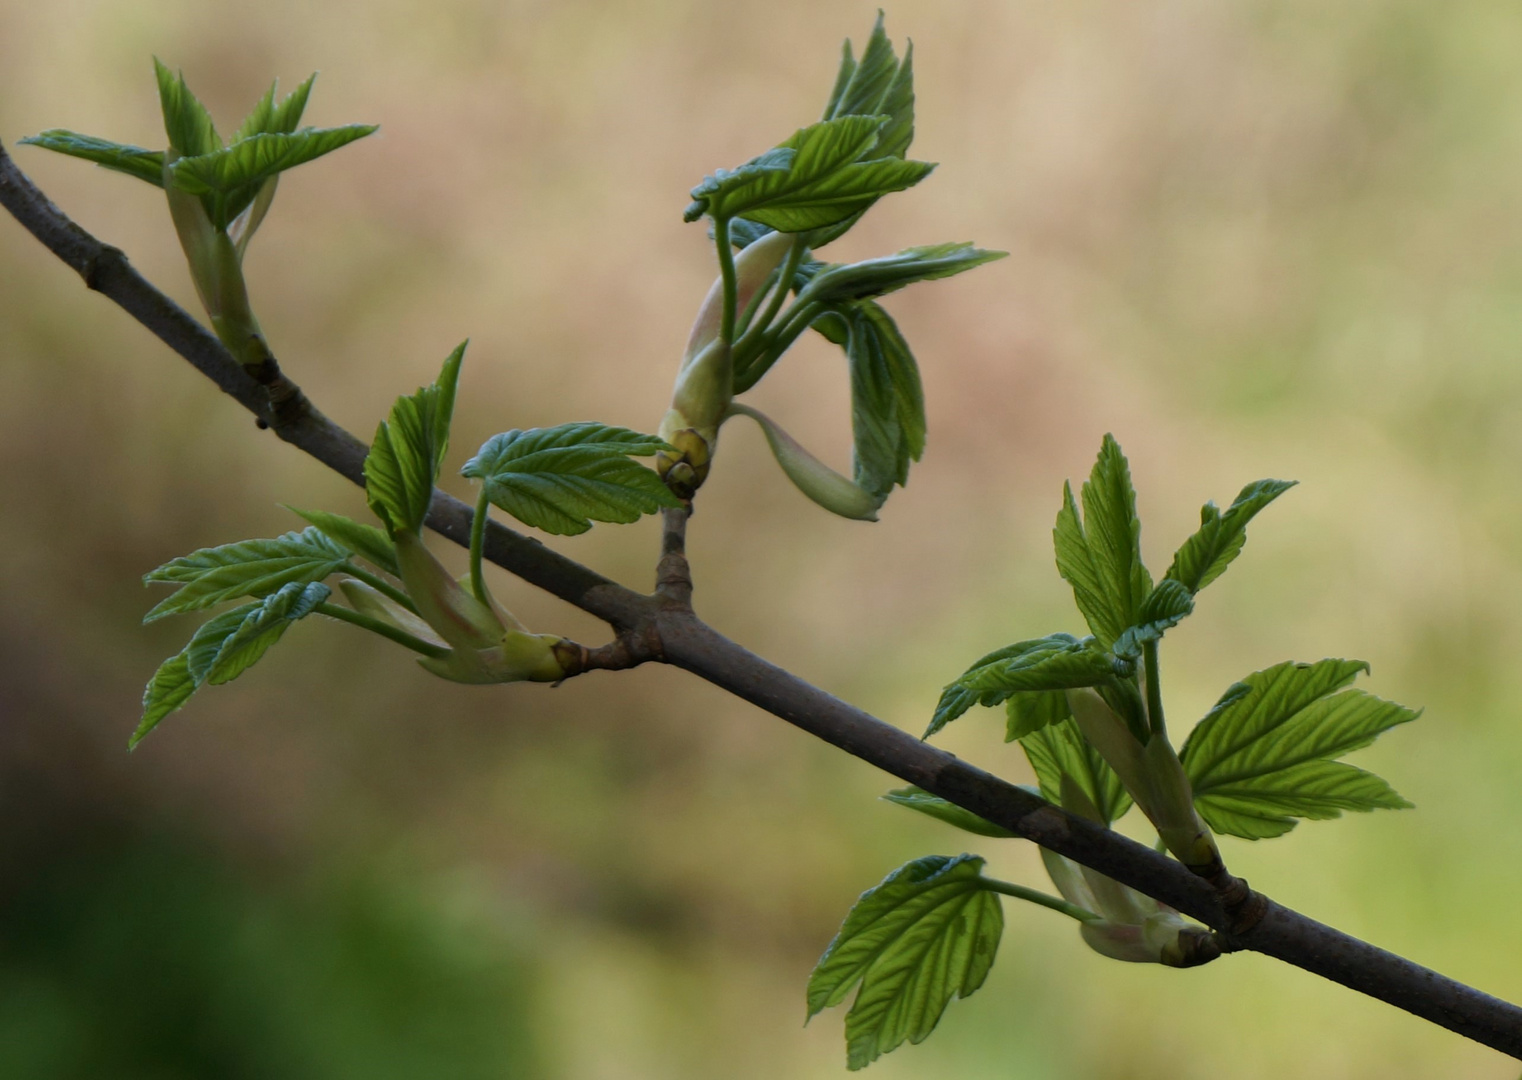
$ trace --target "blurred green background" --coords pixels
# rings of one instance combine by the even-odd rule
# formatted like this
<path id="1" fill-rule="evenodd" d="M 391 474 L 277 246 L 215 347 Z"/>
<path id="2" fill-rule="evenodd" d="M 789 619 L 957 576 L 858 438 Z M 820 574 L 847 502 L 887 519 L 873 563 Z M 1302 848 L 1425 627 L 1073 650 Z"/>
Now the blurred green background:
<path id="1" fill-rule="evenodd" d="M 1106 430 L 1131 454 L 1154 569 L 1193 527 L 1199 504 L 1265 475 L 1304 481 L 1255 525 L 1247 554 L 1168 641 L 1164 670 L 1175 724 L 1200 714 L 1234 678 L 1281 660 L 1353 655 L 1373 662 L 1372 691 L 1428 710 L 1355 761 L 1384 774 L 1419 809 L 1305 825 L 1273 844 L 1225 841 L 1232 867 L 1283 902 L 1494 993 L 1521 999 L 1522 641 L 1522 244 L 1522 9 L 1498 0 L 900 2 L 888 11 L 890 34 L 916 41 L 920 158 L 944 163 L 927 185 L 885 201 L 831 254 L 838 259 L 963 238 L 1013 253 L 997 265 L 889 301 L 922 362 L 931 418 L 928 457 L 874 526 L 831 519 L 787 486 L 752 428 L 729 435 L 690 537 L 702 615 L 769 658 L 915 732 L 942 684 L 990 647 L 1080 624 L 1048 551 L 1062 479 L 1084 475 Z M 683 674 L 654 667 L 545 687 L 465 688 L 426 678 L 394 648 L 339 626 L 302 625 L 249 676 L 199 697 L 128 757 L 142 683 L 192 630 L 188 619 L 142 627 L 144 571 L 193 548 L 294 527 L 281 502 L 360 514 L 361 493 L 271 436 L 5 218 L 0 218 L 0 1030 L 0 1077 L 811 1078 L 845 1074 L 839 1012 L 802 1027 L 805 976 L 857 893 L 912 856 L 979 849 L 1002 877 L 1042 882 L 1033 849 L 969 837 L 874 800 L 891 780 Z M 866 37 L 872 4 L 555 1 L 0 3 L 0 139 L 58 127 L 161 146 L 150 54 L 180 68 L 227 130 L 277 73 L 288 87 L 320 68 L 309 123 L 379 122 L 381 134 L 287 177 L 246 267 L 263 324 L 287 369 L 328 413 L 361 435 L 470 335 L 452 465 L 493 432 L 581 418 L 654 429 L 694 310 L 714 271 L 701 227 L 680 222 L 690 185 L 767 147 L 818 114 L 844 37 Z M 1515 1063 L 1390 1008 L 1255 955 L 1183 973 L 1102 961 L 1059 915 L 1013 905 L 994 975 L 926 1044 L 892 1053 L 870 1075 L 993 1078 L 1515 1077 Z M 57 203 L 189 307 L 194 297 L 160 196 L 145 185 L 31 148 L 15 156 Z M 842 466 L 849 459 L 848 400 L 839 356 L 811 341 L 782 363 L 755 396 L 806 443 Z M 552 543 L 630 585 L 648 588 L 658 536 L 652 521 Z M 1023 781 L 1029 773 L 989 712 L 947 731 L 947 748 Z M 504 576 L 496 589 L 534 627 L 601 641 L 597 623 Z"/>

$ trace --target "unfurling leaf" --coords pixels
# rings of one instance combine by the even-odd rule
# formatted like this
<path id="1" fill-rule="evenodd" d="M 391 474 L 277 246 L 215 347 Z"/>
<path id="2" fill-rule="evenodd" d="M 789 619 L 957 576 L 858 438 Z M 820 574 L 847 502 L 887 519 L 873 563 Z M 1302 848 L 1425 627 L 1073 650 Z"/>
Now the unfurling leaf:
<path id="1" fill-rule="evenodd" d="M 1069 718 L 1022 737 L 1019 741 L 1036 774 L 1042 797 L 1058 805 L 1063 805 L 1063 775 L 1069 777 L 1107 825 L 1121 817 L 1132 804 L 1132 800 L 1116 773 L 1080 732 L 1074 720 Z"/>
<path id="2" fill-rule="evenodd" d="M 672 449 L 662 439 L 624 429 L 585 421 L 544 429 L 514 430 L 491 437 L 461 471 L 464 476 L 483 481 L 489 501 L 524 523 L 561 536 L 586 532 L 594 521 L 629 523 L 644 515 L 681 504 L 653 470 L 629 459 Z"/>
<path id="3" fill-rule="evenodd" d="M 1245 527 L 1257 513 L 1294 485 L 1295 481 L 1261 480 L 1245 486 L 1224 514 L 1211 502 L 1201 509 L 1201 527 L 1177 552 L 1164 579 L 1179 582 L 1192 593 L 1197 593 L 1221 575 L 1242 550 L 1246 540 Z"/>
<path id="4" fill-rule="evenodd" d="M 833 303 L 879 297 L 918 282 L 947 278 L 1007 256 L 1007 252 L 980 249 L 968 242 L 908 248 L 895 254 L 849 264 L 825 264 L 812 277 L 810 296 L 822 303 Z"/>
<path id="5" fill-rule="evenodd" d="M 223 143 L 206 109 L 189 89 L 182 74 L 176 74 L 155 57 L 154 62 L 160 94 L 161 108 L 171 155 L 177 158 L 211 153 L 222 148 Z"/>
<path id="6" fill-rule="evenodd" d="M 1255 673 L 1233 686 L 1192 732 L 1180 756 L 1194 790 L 1196 808 L 1212 829 L 1249 839 L 1276 837 L 1294 828 L 1297 818 L 1321 819 L 1338 817 L 1343 812 L 1410 807 L 1383 779 L 1334 759 L 1367 745 L 1389 728 L 1415 719 L 1420 713 L 1359 690 L 1343 689 L 1368 665 L 1360 661 L 1329 659 L 1310 664 L 1288 662 Z"/>
<path id="7" fill-rule="evenodd" d="M 180 587 L 146 614 L 144 622 L 174 614 L 207 608 L 231 600 L 245 597 L 262 598 L 290 584 L 319 582 L 341 568 L 352 554 L 319 529 L 311 528 L 299 533 L 288 533 L 276 539 L 255 539 L 199 550 L 160 566 L 145 576 L 144 583 L 174 583 Z"/>
<path id="8" fill-rule="evenodd" d="M 904 158 L 913 139 L 915 98 L 913 87 L 912 44 L 907 46 L 902 61 L 898 59 L 885 31 L 883 16 L 880 12 L 859 63 L 854 58 L 849 40 L 844 43 L 841 65 L 822 119 L 829 120 L 849 115 L 886 116 L 887 120 L 872 151 L 874 156 Z M 813 231 L 807 236 L 810 247 L 822 247 L 847 232 L 870 207 L 870 203 L 839 222 Z"/>
<path id="9" fill-rule="evenodd" d="M 1125 631 L 1137 623 L 1139 609 L 1152 589 L 1151 578 L 1141 560 L 1139 541 L 1140 529 L 1128 464 L 1113 436 L 1107 434 L 1090 478 L 1082 487 L 1082 519 L 1070 485 L 1065 486 L 1063 505 L 1053 533 L 1059 572 L 1072 586 L 1076 602 L 1094 634 L 1105 647 L 1110 649 Z"/>
<path id="10" fill-rule="evenodd" d="M 1011 695 L 1006 703 L 1007 720 L 1005 742 L 1013 742 L 1053 724 L 1059 723 L 1072 715 L 1065 691 L 1059 690 L 1020 692 Z"/>
<path id="11" fill-rule="evenodd" d="M 890 791 L 881 797 L 885 801 L 904 806 L 966 831 L 979 835 L 996 838 L 1014 838 L 1016 834 L 940 797 L 912 786 Z"/>
<path id="12" fill-rule="evenodd" d="M 201 626 L 183 651 L 162 664 L 145 689 L 142 718 L 128 745 L 133 749 L 163 718 L 183 705 L 201 685 L 228 683 L 254 664 L 282 636 L 292 623 L 312 613 L 332 593 L 324 584 L 291 582 L 262 600 L 225 611 Z"/>
<path id="13" fill-rule="evenodd" d="M 925 449 L 926 424 L 923 392 L 916 361 L 893 319 L 878 304 L 868 301 L 850 306 L 846 349 L 851 379 L 855 482 L 875 496 L 886 498 L 894 486 L 906 484 L 911 461 L 919 461 Z"/>
<path id="14" fill-rule="evenodd" d="M 1095 648 L 1093 638 L 1080 640 L 1063 632 L 1019 642 L 984 656 L 944 690 L 930 725 L 923 737 L 928 738 L 976 704 L 996 707 L 1015 694 L 1028 691 L 1048 691 L 1099 685 L 1127 673 L 1127 666 L 1107 651 Z"/>
<path id="15" fill-rule="evenodd" d="M 418 534 L 422 530 L 447 446 L 460 367 L 467 342 L 459 345 L 445 361 L 439 379 L 410 396 L 397 399 L 387 420 L 380 424 L 364 465 L 368 503 L 393 536 L 402 531 Z"/>
<path id="16" fill-rule="evenodd" d="M 879 137 L 889 120 L 882 116 L 844 116 L 802 128 L 785 142 L 733 170 L 719 170 L 692 190 L 693 201 L 685 216 L 690 222 L 705 214 L 717 219 L 743 217 L 783 232 L 796 233 L 835 224 L 866 208 L 880 195 L 914 186 L 929 174 L 935 165 L 888 156 L 867 157 L 878 152 Z"/>
<path id="17" fill-rule="evenodd" d="M 1137 614 L 1138 624 L 1128 628 L 1118 637 L 1113 647 L 1117 655 L 1131 659 L 1140 657 L 1144 645 L 1160 639 L 1166 631 L 1176 625 L 1193 611 L 1193 594 L 1178 581 L 1164 578 L 1148 595 L 1141 605 Z"/>
<path id="18" fill-rule="evenodd" d="M 319 530 L 338 545 L 345 547 L 391 575 L 400 577 L 395 547 L 385 532 L 371 525 L 361 523 L 345 516 L 321 511 L 310 511 L 286 507 Z"/>
<path id="19" fill-rule="evenodd" d="M 983 889 L 980 871 L 985 860 L 975 855 L 927 856 L 904 865 L 859 898 L 810 977 L 807 993 L 809 1016 L 842 1002 L 858 981 L 862 985 L 846 1018 L 849 1069 L 860 1069 L 907 1040 L 918 1044 L 931 1033 L 953 997 L 967 997 L 981 986 L 992 965 L 1003 928 L 1002 910 L 997 895 Z"/>
<path id="20" fill-rule="evenodd" d="M 218 228 L 224 229 L 253 202 L 264 182 L 283 172 L 327 154 L 374 132 L 376 125 L 349 125 L 330 129 L 307 129 L 286 133 L 260 133 L 200 155 L 183 157 L 172 164 L 169 170 L 173 184 L 180 190 L 213 201 L 212 222 Z"/>
<path id="21" fill-rule="evenodd" d="M 93 162 L 106 168 L 125 173 L 162 188 L 164 156 L 163 151 L 152 151 L 140 147 L 112 142 L 101 138 L 83 135 L 61 129 L 53 129 L 18 141 L 22 144 L 33 145 Z"/>

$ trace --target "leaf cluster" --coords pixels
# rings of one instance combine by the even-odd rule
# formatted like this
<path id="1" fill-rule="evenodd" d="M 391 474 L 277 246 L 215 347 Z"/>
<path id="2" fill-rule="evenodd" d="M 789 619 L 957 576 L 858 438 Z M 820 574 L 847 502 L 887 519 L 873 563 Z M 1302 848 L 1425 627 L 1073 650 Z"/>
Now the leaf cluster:
<path id="1" fill-rule="evenodd" d="M 765 315 L 748 324 L 733 353 L 733 392 L 739 394 L 754 386 L 804 331 L 811 327 L 844 350 L 850 374 L 853 440 L 852 483 L 879 503 L 907 481 L 910 465 L 921 458 L 925 447 L 925 410 L 918 363 L 898 326 L 877 299 L 915 282 L 949 277 L 1005 256 L 964 243 L 912 247 L 891 255 L 838 266 L 817 260 L 812 252 L 842 236 L 881 196 L 913 186 L 928 176 L 935 166 L 906 158 L 915 131 L 912 46 L 899 59 L 879 16 L 859 60 L 847 40 L 837 75 L 821 119 L 735 169 L 716 171 L 693 189 L 686 220 L 708 215 L 741 251 L 774 230 L 795 234 L 799 255 L 778 272 L 772 288 L 797 300 L 774 324 Z"/>
<path id="2" fill-rule="evenodd" d="M 187 86 L 184 79 L 155 58 L 155 69 L 168 144 L 167 151 L 152 150 L 60 129 L 46 131 L 20 141 L 87 160 L 162 188 L 171 187 L 199 198 L 213 226 L 224 231 L 264 193 L 267 201 L 274 189 L 265 186 L 283 172 L 332 152 L 377 130 L 375 125 L 358 124 L 326 129 L 298 127 L 315 79 L 315 73 L 282 100 L 276 101 L 277 85 L 272 85 L 225 144 L 206 109 Z"/>

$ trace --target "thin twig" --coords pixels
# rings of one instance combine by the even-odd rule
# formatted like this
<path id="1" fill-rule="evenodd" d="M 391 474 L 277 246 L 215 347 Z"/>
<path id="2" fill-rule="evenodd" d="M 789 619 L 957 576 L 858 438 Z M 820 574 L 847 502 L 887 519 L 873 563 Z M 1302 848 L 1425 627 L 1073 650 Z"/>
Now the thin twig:
<path id="1" fill-rule="evenodd" d="M 1114 832 L 1073 816 L 1021 789 L 840 701 L 728 640 L 666 596 L 642 596 L 493 521 L 487 529 L 485 556 L 509 572 L 612 624 L 620 637 L 603 655 L 612 667 L 648 648 L 649 656 L 684 668 L 847 752 L 1011 831 L 1153 897 L 1213 928 L 1224 952 L 1247 949 L 1270 955 L 1406 1010 L 1514 1057 L 1522 1058 L 1522 1009 L 1290 911 L 1231 878 L 1238 891 L 1228 906 L 1217 888 L 1176 862 Z M 58 211 L 14 165 L 0 146 L 0 202 L 41 242 L 82 275 L 89 286 L 112 299 L 284 439 L 360 485 L 366 447 L 311 406 L 298 392 L 285 392 L 283 408 L 272 408 L 269 392 L 244 372 L 213 335 L 134 271 L 120 251 L 101 243 Z M 467 547 L 472 520 L 471 507 L 436 491 L 427 524 L 443 536 Z M 666 523 L 678 555 L 686 514 L 672 511 Z"/>

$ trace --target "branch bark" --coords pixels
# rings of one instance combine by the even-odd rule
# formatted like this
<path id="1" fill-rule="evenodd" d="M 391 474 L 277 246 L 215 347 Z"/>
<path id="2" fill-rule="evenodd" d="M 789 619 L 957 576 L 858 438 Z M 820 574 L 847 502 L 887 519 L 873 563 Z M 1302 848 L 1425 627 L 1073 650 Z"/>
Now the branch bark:
<path id="1" fill-rule="evenodd" d="M 693 614 L 683 541 L 688 510 L 667 511 L 656 594 L 648 596 L 630 590 L 498 523 L 488 523 L 484 555 L 498 566 L 609 623 L 618 635 L 603 666 L 623 666 L 655 658 L 682 668 L 869 763 L 1170 905 L 1217 931 L 1225 951 L 1254 950 L 1343 984 L 1510 1055 L 1522 1059 L 1522 1009 L 1285 908 L 1224 873 L 1213 882 L 1121 835 L 1065 813 L 1044 800 L 827 694 L 720 635 Z M 52 252 L 82 275 L 87 286 L 114 301 L 283 439 L 361 486 L 367 446 L 321 414 L 277 369 L 250 377 L 208 330 L 138 274 L 120 250 L 102 243 L 67 218 L 20 172 L 0 145 L 0 204 Z M 427 525 L 457 544 L 468 547 L 473 508 L 435 491 Z"/>

